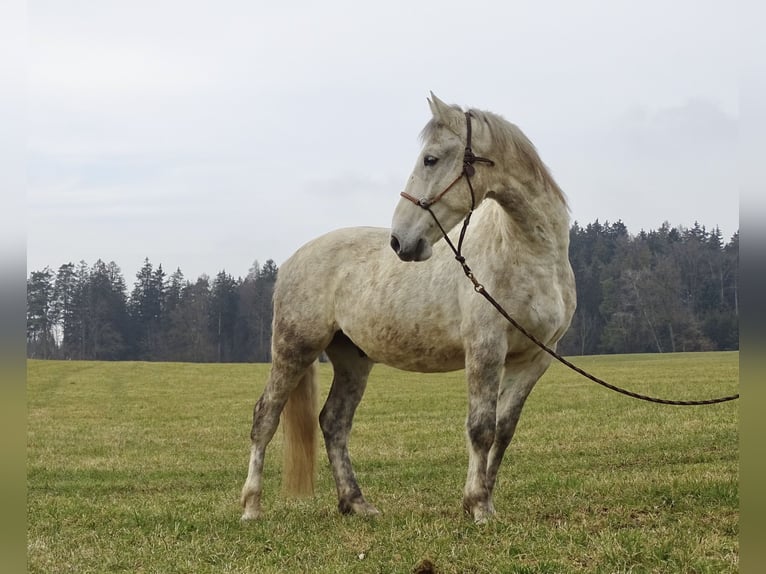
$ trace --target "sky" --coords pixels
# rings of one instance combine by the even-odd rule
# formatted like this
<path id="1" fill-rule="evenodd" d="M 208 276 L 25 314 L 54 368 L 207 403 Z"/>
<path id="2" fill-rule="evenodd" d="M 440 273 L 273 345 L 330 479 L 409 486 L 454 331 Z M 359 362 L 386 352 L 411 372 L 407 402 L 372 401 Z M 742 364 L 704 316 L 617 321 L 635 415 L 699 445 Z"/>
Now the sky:
<path id="1" fill-rule="evenodd" d="M 27 4 L 27 271 L 74 262 L 116 261 L 130 286 L 146 257 L 169 274 L 179 267 L 188 280 L 223 270 L 236 277 L 246 275 L 254 262 L 272 259 L 279 265 L 304 242 L 335 228 L 359 225 L 390 226 L 392 213 L 420 149 L 419 132 L 431 116 L 426 100 L 431 90 L 445 102 L 497 112 L 520 127 L 533 142 L 569 200 L 572 222 L 623 221 L 632 234 L 663 225 L 720 227 L 726 241 L 739 227 L 738 166 L 739 66 L 737 13 L 727 1 L 517 1 L 391 0 L 387 2 L 338 1 L 142 0 L 101 2 L 33 0 Z"/>

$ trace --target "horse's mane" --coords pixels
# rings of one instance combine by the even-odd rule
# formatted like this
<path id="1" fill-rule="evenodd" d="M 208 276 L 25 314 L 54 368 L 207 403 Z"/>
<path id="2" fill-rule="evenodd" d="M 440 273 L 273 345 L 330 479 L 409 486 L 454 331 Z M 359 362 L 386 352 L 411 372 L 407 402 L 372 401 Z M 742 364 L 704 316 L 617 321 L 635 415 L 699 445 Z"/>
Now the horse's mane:
<path id="1" fill-rule="evenodd" d="M 486 125 L 491 135 L 498 152 L 506 157 L 512 157 L 530 171 L 567 206 L 566 196 L 553 178 L 548 168 L 541 159 L 534 145 L 522 131 L 519 127 L 495 113 L 470 108 L 469 112 L 472 118 Z M 421 142 L 433 137 L 436 130 L 445 126 L 433 117 L 423 129 L 420 135 Z M 461 107 L 454 104 L 453 108 L 462 112 Z"/>

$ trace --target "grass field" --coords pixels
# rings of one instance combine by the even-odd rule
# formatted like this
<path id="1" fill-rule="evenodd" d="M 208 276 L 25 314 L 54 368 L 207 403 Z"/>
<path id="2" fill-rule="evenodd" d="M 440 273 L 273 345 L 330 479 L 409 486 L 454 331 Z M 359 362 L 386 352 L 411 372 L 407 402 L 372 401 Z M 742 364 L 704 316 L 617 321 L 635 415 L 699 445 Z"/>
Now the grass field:
<path id="1" fill-rule="evenodd" d="M 375 519 L 339 516 L 329 468 L 322 454 L 316 498 L 291 500 L 280 495 L 281 436 L 278 431 L 266 457 L 264 519 L 240 525 L 239 492 L 246 473 L 252 407 L 265 382 L 267 365 L 222 365 L 29 361 L 27 390 L 28 410 L 28 572 L 59 573 L 155 572 L 160 573 L 364 572 L 646 573 L 653 572 L 721 573 L 738 571 L 738 403 L 689 408 L 653 405 L 617 395 L 554 365 L 531 395 L 499 477 L 495 495 L 496 520 L 477 527 L 461 511 L 461 496 L 467 461 L 463 430 L 466 403 L 463 373 L 419 375 L 376 366 L 357 415 L 350 445 L 359 481 L 367 497 L 383 514 Z M 738 353 L 693 354 L 584 357 L 575 361 L 609 381 L 641 392 L 670 398 L 695 399 L 734 393 L 739 377 Z M 330 386 L 330 366 L 320 366 L 323 392 Z"/>

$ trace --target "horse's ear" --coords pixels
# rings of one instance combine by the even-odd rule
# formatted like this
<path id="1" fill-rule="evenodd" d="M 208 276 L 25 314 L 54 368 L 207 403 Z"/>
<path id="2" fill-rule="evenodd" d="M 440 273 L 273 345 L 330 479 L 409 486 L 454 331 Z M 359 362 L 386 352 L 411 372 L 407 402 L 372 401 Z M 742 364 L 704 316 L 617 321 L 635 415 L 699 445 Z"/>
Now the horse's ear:
<path id="1" fill-rule="evenodd" d="M 438 107 L 435 102 L 440 101 L 434 94 L 433 92 L 430 92 L 430 96 L 427 100 L 429 107 L 434 118 L 438 118 L 439 114 Z"/>
<path id="2" fill-rule="evenodd" d="M 432 92 L 430 92 L 430 97 L 428 101 L 433 117 L 438 120 L 446 119 L 449 115 L 450 107 L 446 103 L 441 100 Z"/>
<path id="3" fill-rule="evenodd" d="M 447 104 L 441 100 L 431 91 L 428 102 L 434 119 L 446 126 L 457 134 L 462 132 L 463 113 L 458 109 Z"/>

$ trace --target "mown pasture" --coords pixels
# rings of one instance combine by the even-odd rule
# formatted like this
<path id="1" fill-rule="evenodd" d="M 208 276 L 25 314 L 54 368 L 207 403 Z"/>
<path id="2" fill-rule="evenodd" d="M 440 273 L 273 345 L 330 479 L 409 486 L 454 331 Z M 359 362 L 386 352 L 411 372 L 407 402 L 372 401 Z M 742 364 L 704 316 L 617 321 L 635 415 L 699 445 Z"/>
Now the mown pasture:
<path id="1" fill-rule="evenodd" d="M 367 497 L 383 514 L 375 519 L 339 516 L 331 474 L 322 454 L 316 497 L 295 501 L 279 494 L 281 437 L 278 431 L 266 457 L 264 517 L 255 523 L 240 524 L 238 494 L 246 473 L 252 405 L 263 388 L 269 365 L 29 361 L 28 366 L 27 522 L 29 572 L 155 572 L 159 573 L 368 572 L 644 573 L 655 572 L 738 572 L 738 402 L 699 407 L 656 406 L 620 396 L 554 364 L 532 393 L 501 471 L 495 495 L 496 517 L 489 525 L 475 526 L 461 511 L 461 492 L 467 463 L 463 426 L 467 402 L 462 372 L 424 376 L 376 366 L 355 420 L 350 446 L 359 481 Z M 644 393 L 679 399 L 705 398 L 737 392 L 739 355 L 735 352 L 584 357 L 574 361 L 607 380 Z M 320 365 L 323 394 L 330 387 L 331 367 Z"/>

